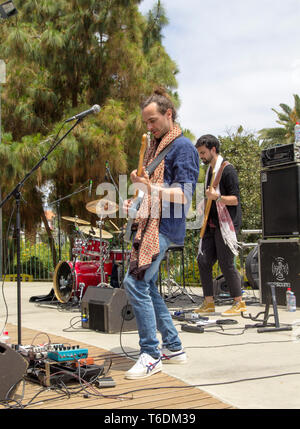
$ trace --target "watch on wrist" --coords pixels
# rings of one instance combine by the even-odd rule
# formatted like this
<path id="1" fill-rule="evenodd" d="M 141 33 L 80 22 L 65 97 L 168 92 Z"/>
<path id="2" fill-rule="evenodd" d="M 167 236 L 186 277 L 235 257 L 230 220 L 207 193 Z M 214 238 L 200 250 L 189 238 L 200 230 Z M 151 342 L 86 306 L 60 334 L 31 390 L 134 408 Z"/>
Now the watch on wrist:
<path id="1" fill-rule="evenodd" d="M 222 198 L 221 193 L 216 200 L 216 202 L 219 202 Z"/>

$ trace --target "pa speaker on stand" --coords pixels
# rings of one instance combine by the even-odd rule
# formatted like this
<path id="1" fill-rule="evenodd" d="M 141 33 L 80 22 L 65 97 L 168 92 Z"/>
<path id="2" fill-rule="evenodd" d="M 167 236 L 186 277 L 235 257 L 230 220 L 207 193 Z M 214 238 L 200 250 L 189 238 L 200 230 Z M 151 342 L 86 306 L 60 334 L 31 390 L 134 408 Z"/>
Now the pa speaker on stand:
<path id="1" fill-rule="evenodd" d="M 279 305 L 286 305 L 286 290 L 289 286 L 298 298 L 298 306 L 300 302 L 300 280 L 299 271 L 300 249 L 300 176 L 299 148 L 293 145 L 283 145 L 278 147 L 268 149 L 262 152 L 262 163 L 263 167 L 261 174 L 262 218 L 262 231 L 263 239 L 259 244 L 259 280 L 261 296 L 261 302 L 266 302 L 266 293 L 272 285 L 276 290 L 276 298 Z"/>
<path id="2" fill-rule="evenodd" d="M 262 217 L 262 226 L 263 238 L 268 238 L 275 237 L 279 238 L 288 237 L 296 237 L 300 236 L 300 164 L 298 163 L 291 164 L 264 169 L 261 172 Z"/>

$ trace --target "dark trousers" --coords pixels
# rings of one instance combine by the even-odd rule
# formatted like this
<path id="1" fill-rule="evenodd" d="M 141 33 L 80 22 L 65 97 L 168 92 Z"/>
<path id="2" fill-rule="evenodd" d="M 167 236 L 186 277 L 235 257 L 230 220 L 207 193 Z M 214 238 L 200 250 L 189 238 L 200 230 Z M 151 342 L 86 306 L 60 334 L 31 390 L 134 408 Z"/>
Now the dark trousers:
<path id="1" fill-rule="evenodd" d="M 234 264 L 234 255 L 228 246 L 224 242 L 219 228 L 211 228 L 209 226 L 203 238 L 202 245 L 202 256 L 199 252 L 197 259 L 203 290 L 204 296 L 214 296 L 213 285 L 213 278 L 212 269 L 217 260 L 218 260 L 222 273 L 225 279 L 231 295 L 234 298 L 242 295 L 241 288 L 241 277 Z"/>

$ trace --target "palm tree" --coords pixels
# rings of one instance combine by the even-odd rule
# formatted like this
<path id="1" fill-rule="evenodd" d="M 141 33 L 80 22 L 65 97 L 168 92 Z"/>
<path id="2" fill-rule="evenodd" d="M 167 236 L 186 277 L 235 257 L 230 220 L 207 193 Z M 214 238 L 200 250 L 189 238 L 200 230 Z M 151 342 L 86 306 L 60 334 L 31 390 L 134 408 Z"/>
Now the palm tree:
<path id="1" fill-rule="evenodd" d="M 294 143 L 294 129 L 296 122 L 300 121 L 300 97 L 294 93 L 294 107 L 292 108 L 286 104 L 281 103 L 280 105 L 282 112 L 278 111 L 272 107 L 272 109 L 276 114 L 278 118 L 277 122 L 281 127 L 268 128 L 260 130 L 259 135 L 263 142 L 263 147 L 268 147 L 274 145 L 281 144 Z"/>

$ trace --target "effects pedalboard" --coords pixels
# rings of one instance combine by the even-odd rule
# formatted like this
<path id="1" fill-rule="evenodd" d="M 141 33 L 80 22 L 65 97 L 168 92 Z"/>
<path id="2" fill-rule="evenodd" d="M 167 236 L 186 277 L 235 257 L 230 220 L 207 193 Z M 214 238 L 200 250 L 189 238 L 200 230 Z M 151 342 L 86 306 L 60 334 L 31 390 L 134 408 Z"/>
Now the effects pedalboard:
<path id="1" fill-rule="evenodd" d="M 72 347 L 64 347 L 61 349 L 54 350 L 47 353 L 48 358 L 58 362 L 72 361 L 72 360 L 76 361 L 82 359 L 86 359 L 88 356 L 88 349 L 81 348 L 74 346 Z"/>
<path id="2" fill-rule="evenodd" d="M 74 346 L 58 343 L 47 343 L 49 344 L 37 345 L 18 346 L 18 351 L 25 359 L 29 361 L 29 366 L 25 378 L 30 381 L 38 383 L 48 387 L 58 385 L 62 383 L 77 382 L 81 379 L 87 382 L 93 383 L 97 388 L 108 387 L 114 387 L 116 384 L 112 378 L 104 376 L 104 366 L 94 364 L 94 359 L 88 356 L 88 349 L 82 348 L 78 345 Z"/>
<path id="3" fill-rule="evenodd" d="M 86 359 L 88 356 L 88 349 L 82 348 L 78 345 L 74 346 L 68 346 L 64 344 L 58 343 L 50 344 L 39 345 L 35 345 L 19 346 L 18 350 L 24 357 L 28 357 L 30 360 L 37 359 L 43 359 L 47 358 L 59 362 L 74 360 Z"/>
<path id="4" fill-rule="evenodd" d="M 238 323 L 236 320 L 230 319 L 222 320 L 210 319 L 209 317 L 198 315 L 200 314 L 194 312 L 190 310 L 186 310 L 180 311 L 169 311 L 173 319 L 188 323 L 181 323 L 181 330 L 194 333 L 205 333 L 205 328 L 214 327 L 222 325 L 232 325 Z"/>

